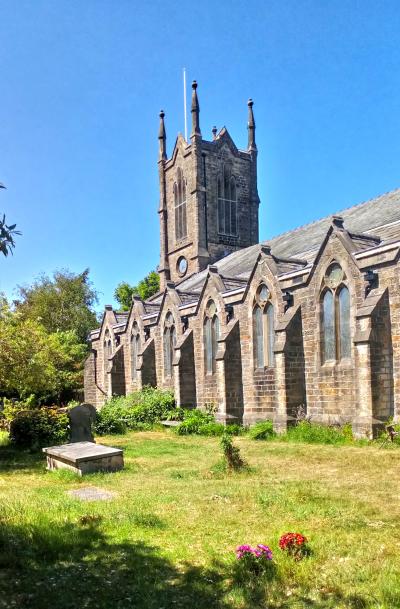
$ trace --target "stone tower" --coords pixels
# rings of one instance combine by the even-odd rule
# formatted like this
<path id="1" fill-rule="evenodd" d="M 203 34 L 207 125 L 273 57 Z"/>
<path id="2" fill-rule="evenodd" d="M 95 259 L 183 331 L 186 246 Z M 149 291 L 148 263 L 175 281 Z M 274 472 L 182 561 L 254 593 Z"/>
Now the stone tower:
<path id="1" fill-rule="evenodd" d="M 203 140 L 200 128 L 200 109 L 197 94 L 197 84 L 195 80 L 192 84 L 192 102 L 191 106 L 192 128 L 189 143 L 179 133 L 171 158 L 167 157 L 164 112 L 160 112 L 159 147 L 159 160 L 160 204 L 159 208 L 160 224 L 160 263 L 159 267 L 161 290 L 165 288 L 167 281 L 179 282 L 236 250 L 258 243 L 259 238 L 257 176 L 257 149 L 255 141 L 255 125 L 252 100 L 248 100 L 248 147 L 246 151 L 238 150 L 225 127 L 219 131 L 214 127 L 212 131 L 213 137 L 211 141 Z"/>

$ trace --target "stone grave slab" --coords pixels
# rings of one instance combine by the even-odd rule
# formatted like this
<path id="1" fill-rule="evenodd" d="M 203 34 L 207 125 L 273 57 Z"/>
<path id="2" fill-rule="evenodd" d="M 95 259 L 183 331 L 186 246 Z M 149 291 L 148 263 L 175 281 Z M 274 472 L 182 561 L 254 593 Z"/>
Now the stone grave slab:
<path id="1" fill-rule="evenodd" d="M 76 499 L 79 499 L 83 501 L 88 501 L 109 500 L 114 498 L 115 494 L 112 492 L 101 489 L 94 487 L 86 487 L 78 489 L 68 491 L 68 495 Z"/>
<path id="2" fill-rule="evenodd" d="M 47 470 L 68 469 L 76 473 L 81 476 L 85 474 L 101 471 L 111 472 L 120 470 L 124 468 L 123 450 L 103 445 L 85 441 L 44 448 L 43 451 L 46 455 L 47 459 Z"/>

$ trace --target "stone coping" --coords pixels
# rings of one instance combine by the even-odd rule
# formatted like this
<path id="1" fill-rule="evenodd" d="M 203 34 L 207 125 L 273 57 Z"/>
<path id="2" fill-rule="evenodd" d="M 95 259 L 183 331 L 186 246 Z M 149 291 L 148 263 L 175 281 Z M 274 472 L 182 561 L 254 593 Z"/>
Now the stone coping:
<path id="1" fill-rule="evenodd" d="M 43 452 L 47 455 L 73 463 L 77 464 L 83 461 L 97 460 L 103 457 L 109 457 L 121 455 L 123 454 L 123 450 L 91 442 L 77 442 L 57 446 L 42 448 Z"/>

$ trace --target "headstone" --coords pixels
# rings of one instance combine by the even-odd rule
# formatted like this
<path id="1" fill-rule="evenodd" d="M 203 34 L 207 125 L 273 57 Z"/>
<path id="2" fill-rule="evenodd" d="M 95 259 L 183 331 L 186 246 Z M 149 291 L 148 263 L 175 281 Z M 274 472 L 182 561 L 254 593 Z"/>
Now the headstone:
<path id="1" fill-rule="evenodd" d="M 81 442 L 94 442 L 91 426 L 96 420 L 97 413 L 95 407 L 89 403 L 84 403 L 69 410 L 68 412 L 70 427 L 70 443 Z"/>

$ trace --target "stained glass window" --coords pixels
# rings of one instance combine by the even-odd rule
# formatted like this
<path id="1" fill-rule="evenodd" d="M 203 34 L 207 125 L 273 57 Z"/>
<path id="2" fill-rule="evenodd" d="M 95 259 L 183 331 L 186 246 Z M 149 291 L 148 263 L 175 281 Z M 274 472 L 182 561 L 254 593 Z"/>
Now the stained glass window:
<path id="1" fill-rule="evenodd" d="M 253 310 L 253 334 L 254 356 L 254 363 L 256 368 L 260 368 L 264 367 L 264 343 L 263 320 L 263 313 L 261 308 L 257 304 Z"/>
<path id="2" fill-rule="evenodd" d="M 172 314 L 168 313 L 166 317 L 165 324 L 164 334 L 163 338 L 164 348 L 164 374 L 165 378 L 170 378 L 172 375 L 172 366 L 175 346 L 176 344 L 176 331 Z"/>
<path id="3" fill-rule="evenodd" d="M 345 358 L 349 358 L 351 354 L 350 318 L 350 298 L 349 291 L 344 285 L 340 290 L 338 296 L 338 309 L 339 335 L 340 355 L 340 359 Z"/>
<path id="4" fill-rule="evenodd" d="M 323 296 L 323 333 L 324 361 L 335 360 L 336 358 L 335 322 L 334 301 L 333 293 L 328 289 Z"/>
<path id="5" fill-rule="evenodd" d="M 274 366 L 274 344 L 275 340 L 274 321 L 274 310 L 273 306 L 270 302 L 266 307 L 264 315 L 266 319 L 267 331 L 266 330 L 267 342 L 267 355 L 268 357 L 267 364 L 270 368 Z"/>
<path id="6" fill-rule="evenodd" d="M 204 343 L 204 347 L 205 367 L 206 373 L 213 374 L 216 370 L 216 357 L 218 345 L 218 341 L 220 332 L 219 319 L 216 313 L 217 310 L 214 302 L 211 300 L 207 303 L 206 312 L 206 316 L 203 329 Z"/>
<path id="7" fill-rule="evenodd" d="M 132 380 L 136 380 L 137 376 L 138 355 L 140 350 L 140 338 L 139 327 L 135 321 L 132 327 L 131 344 L 131 374 Z"/>

